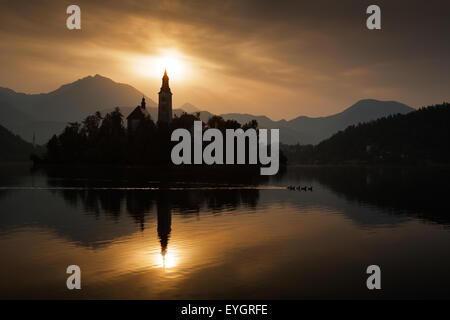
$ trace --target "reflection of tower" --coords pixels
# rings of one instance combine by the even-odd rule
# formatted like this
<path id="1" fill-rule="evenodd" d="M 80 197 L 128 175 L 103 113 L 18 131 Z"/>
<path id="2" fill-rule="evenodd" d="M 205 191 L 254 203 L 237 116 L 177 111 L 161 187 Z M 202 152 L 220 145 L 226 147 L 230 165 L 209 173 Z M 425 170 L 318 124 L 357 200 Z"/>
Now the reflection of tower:
<path id="1" fill-rule="evenodd" d="M 169 78 L 167 74 L 166 69 L 164 75 L 162 79 L 162 86 L 159 93 L 158 116 L 158 123 L 170 123 L 172 119 L 172 94 L 169 85 Z"/>
<path id="2" fill-rule="evenodd" d="M 167 251 L 168 247 L 168 242 L 170 237 L 171 227 L 171 209 L 169 201 L 166 197 L 165 193 L 160 193 L 157 203 L 157 226 L 158 236 L 160 240 L 161 248 L 161 253 L 164 257 Z"/>

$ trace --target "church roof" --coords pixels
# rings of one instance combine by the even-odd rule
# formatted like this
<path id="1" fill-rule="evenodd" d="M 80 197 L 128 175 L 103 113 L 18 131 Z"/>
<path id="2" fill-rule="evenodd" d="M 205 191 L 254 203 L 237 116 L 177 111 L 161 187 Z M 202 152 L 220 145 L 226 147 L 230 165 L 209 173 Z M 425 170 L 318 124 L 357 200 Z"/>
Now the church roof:
<path id="1" fill-rule="evenodd" d="M 142 106 L 138 106 L 128 115 L 127 120 L 138 119 L 142 119 L 146 117 L 150 117 L 150 115 L 146 109 L 141 107 Z"/>

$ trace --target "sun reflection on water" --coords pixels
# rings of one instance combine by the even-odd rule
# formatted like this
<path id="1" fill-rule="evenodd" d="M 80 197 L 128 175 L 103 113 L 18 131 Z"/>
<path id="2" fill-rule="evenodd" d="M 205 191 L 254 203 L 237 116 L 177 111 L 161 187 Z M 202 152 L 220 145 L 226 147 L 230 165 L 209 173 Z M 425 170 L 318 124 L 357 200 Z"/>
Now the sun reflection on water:
<path id="1" fill-rule="evenodd" d="M 160 268 L 166 269 L 176 267 L 179 263 L 179 258 L 177 254 L 173 252 L 171 252 L 165 251 L 167 252 L 162 252 L 157 255 L 157 261 L 156 265 Z"/>

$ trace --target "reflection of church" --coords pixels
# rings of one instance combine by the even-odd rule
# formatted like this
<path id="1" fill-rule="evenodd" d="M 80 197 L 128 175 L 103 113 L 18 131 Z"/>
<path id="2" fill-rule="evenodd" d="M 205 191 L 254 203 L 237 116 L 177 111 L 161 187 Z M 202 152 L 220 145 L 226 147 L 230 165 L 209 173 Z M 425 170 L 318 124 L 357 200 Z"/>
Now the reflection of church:
<path id="1" fill-rule="evenodd" d="M 162 85 L 160 90 L 158 94 L 159 95 L 158 108 L 158 124 L 167 124 L 171 122 L 172 118 L 172 94 L 169 85 L 169 78 L 166 70 L 162 79 Z M 146 107 L 145 97 L 143 97 L 140 105 L 135 108 L 127 117 L 127 123 L 128 129 L 132 131 L 136 129 L 141 121 L 150 115 Z"/>
<path id="2" fill-rule="evenodd" d="M 170 237 L 171 227 L 171 207 L 166 194 L 161 193 L 157 202 L 157 228 L 158 236 L 160 241 L 161 249 L 161 253 L 164 257 L 167 251 L 168 247 L 168 242 Z"/>
<path id="3" fill-rule="evenodd" d="M 128 212 L 134 219 L 136 223 L 138 223 L 143 232 L 145 225 L 145 215 L 152 210 L 153 204 L 156 204 L 157 218 L 157 233 L 161 248 L 161 256 L 164 258 L 168 250 L 168 246 L 171 232 L 171 216 L 172 218 L 170 198 L 166 191 L 160 191 L 156 193 L 149 193 L 130 192 L 126 193 L 126 208 Z"/>

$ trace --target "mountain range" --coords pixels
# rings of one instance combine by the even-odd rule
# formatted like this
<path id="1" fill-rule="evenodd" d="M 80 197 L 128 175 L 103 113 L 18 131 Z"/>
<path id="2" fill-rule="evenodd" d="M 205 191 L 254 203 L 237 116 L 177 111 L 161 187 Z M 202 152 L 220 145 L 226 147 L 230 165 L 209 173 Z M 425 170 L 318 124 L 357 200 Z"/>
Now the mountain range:
<path id="1" fill-rule="evenodd" d="M 66 84 L 54 91 L 48 93 L 34 94 L 19 93 L 7 88 L 0 88 L 0 124 L 14 133 L 19 135 L 25 140 L 31 142 L 35 134 L 37 144 L 45 144 L 53 134 L 60 133 L 68 122 L 80 121 L 88 115 L 98 111 L 105 113 L 116 107 L 120 108 L 125 117 L 137 106 L 144 95 L 146 99 L 148 109 L 153 119 L 157 119 L 157 103 L 130 85 L 119 83 L 97 74 L 80 79 L 72 83 Z M 393 101 L 382 101 L 367 99 L 358 102 L 341 112 L 330 116 L 313 118 L 304 116 L 300 116 L 291 120 L 274 121 L 265 116 L 235 113 L 219 114 L 225 119 L 234 119 L 241 123 L 247 122 L 254 119 L 258 121 L 259 128 L 280 128 L 280 142 L 287 144 L 316 144 L 351 125 L 369 121 L 393 114 L 405 114 L 415 109 L 401 103 Z M 201 110 L 190 103 L 186 103 L 173 110 L 174 114 L 199 112 L 201 120 L 206 121 L 214 114 L 207 111 Z"/>

